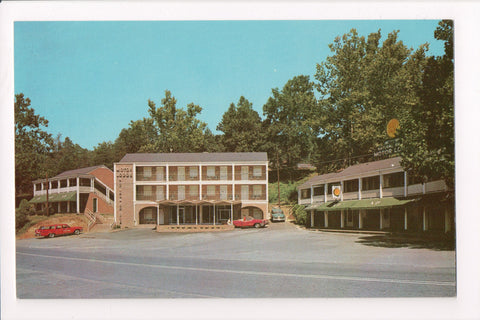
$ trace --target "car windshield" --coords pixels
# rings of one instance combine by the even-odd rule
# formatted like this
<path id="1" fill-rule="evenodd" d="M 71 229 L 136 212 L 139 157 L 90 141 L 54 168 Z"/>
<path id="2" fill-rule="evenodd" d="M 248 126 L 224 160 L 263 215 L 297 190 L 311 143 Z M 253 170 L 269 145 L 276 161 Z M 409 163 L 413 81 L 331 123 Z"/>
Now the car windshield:
<path id="1" fill-rule="evenodd" d="M 41 226 L 39 229 L 42 230 L 47 229 L 50 227 Z"/>

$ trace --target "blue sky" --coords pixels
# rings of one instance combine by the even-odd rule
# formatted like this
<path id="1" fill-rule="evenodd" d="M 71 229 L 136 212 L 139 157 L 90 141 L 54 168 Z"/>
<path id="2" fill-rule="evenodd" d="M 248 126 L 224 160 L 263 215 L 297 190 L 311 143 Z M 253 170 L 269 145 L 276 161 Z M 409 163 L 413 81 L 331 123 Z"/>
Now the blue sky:
<path id="1" fill-rule="evenodd" d="M 391 31 L 400 30 L 399 37 L 408 47 L 415 49 L 428 41 L 431 55 L 443 55 L 443 43 L 432 36 L 439 20 L 398 20 L 324 21 L 177 21 L 97 22 L 14 22 L 14 61 L 15 93 L 21 93 L 30 98 L 35 111 L 49 120 L 48 131 L 55 136 L 59 133 L 85 148 L 91 149 L 103 141 L 115 141 L 122 128 L 127 128 L 130 121 L 147 117 L 147 100 L 152 99 L 159 106 L 165 90 L 170 90 L 177 100 L 177 107 L 184 108 L 190 101 L 204 108 L 200 117 L 213 132 L 231 102 L 236 103 L 242 94 L 253 104 L 253 108 L 263 115 L 262 108 L 271 94 L 271 88 L 282 88 L 286 81 L 297 75 L 304 74 L 314 79 L 316 64 L 324 61 L 331 53 L 328 46 L 336 38 L 355 28 L 363 36 L 382 29 L 382 42 Z"/>

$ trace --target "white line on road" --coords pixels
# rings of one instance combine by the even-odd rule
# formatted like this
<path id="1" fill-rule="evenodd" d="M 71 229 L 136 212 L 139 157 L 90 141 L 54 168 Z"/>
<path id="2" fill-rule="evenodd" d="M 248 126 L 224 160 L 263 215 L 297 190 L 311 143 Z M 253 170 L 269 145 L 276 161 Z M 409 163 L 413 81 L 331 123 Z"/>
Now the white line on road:
<path id="1" fill-rule="evenodd" d="M 69 257 L 62 257 L 56 256 L 17 252 L 17 254 L 31 256 L 77 261 L 81 261 L 120 265 L 164 269 L 194 271 L 209 272 L 226 273 L 248 275 L 282 277 L 304 278 L 330 280 L 356 281 L 365 282 L 378 282 L 404 284 L 426 285 L 445 286 L 455 286 L 455 282 L 449 281 L 410 280 L 397 279 L 379 278 L 353 277 L 334 275 L 336 276 L 315 274 L 296 274 L 284 273 L 268 272 L 250 271 L 236 270 L 218 269 L 193 267 L 171 266 L 164 265 L 144 264 L 104 260 Z"/>

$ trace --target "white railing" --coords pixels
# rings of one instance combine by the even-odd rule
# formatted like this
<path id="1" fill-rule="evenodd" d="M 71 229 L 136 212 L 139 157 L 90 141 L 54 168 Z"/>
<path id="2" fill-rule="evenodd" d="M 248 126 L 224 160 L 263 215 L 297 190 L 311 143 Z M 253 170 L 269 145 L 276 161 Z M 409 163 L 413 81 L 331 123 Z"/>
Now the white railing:
<path id="1" fill-rule="evenodd" d="M 88 232 L 94 226 L 97 221 L 97 219 L 96 215 L 87 208 L 85 210 L 85 215 L 89 221 L 88 224 Z"/>

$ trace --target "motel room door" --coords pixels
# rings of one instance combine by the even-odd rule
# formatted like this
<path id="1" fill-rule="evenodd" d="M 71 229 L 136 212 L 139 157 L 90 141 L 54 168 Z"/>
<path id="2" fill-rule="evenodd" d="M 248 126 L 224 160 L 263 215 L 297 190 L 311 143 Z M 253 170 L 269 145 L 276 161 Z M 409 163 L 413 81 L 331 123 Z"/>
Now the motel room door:
<path id="1" fill-rule="evenodd" d="M 220 200 L 227 200 L 227 194 L 228 190 L 226 185 L 221 185 L 220 188 Z"/>
<path id="2" fill-rule="evenodd" d="M 165 221 L 164 212 L 163 208 L 159 208 L 157 209 L 159 213 L 158 224 L 161 225 L 165 224 Z"/>

